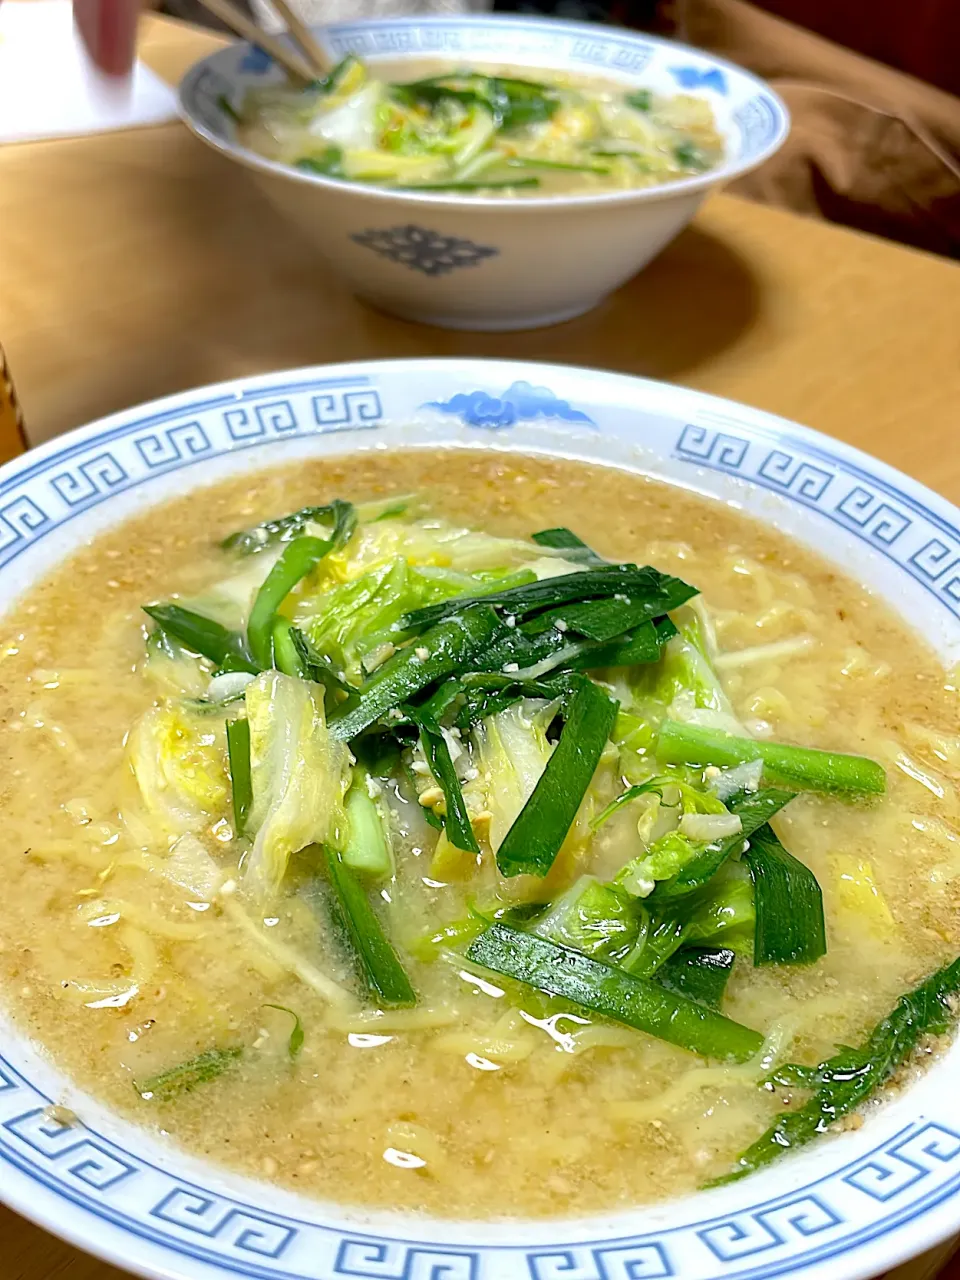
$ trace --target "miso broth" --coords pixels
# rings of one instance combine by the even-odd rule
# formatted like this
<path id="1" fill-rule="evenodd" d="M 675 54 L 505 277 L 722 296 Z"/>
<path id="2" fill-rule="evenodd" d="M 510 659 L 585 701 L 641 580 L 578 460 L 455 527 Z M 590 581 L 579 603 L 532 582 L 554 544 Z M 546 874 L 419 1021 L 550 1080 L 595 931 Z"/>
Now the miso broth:
<path id="1" fill-rule="evenodd" d="M 710 102 L 693 94 L 671 94 L 605 80 L 500 67 L 463 67 L 413 61 L 370 67 L 350 55 L 324 80 L 304 86 L 288 84 L 251 89 L 233 109 L 239 142 L 268 159 L 323 176 L 403 190 L 461 193 L 493 198 L 588 194 L 654 186 L 695 176 L 716 168 L 724 159 L 724 143 Z"/>
<path id="2" fill-rule="evenodd" d="M 129 1117 L 216 1161 L 326 1199 L 454 1216 L 557 1215 L 615 1209 L 690 1191 L 726 1171 L 790 1101 L 758 1083 L 781 1062 L 815 1063 L 862 1040 L 905 992 L 958 954 L 959 851 L 957 691 L 922 642 L 862 588 L 793 542 L 726 507 L 634 474 L 566 461 L 462 450 L 406 452 L 312 461 L 247 475 L 156 508 L 82 548 L 0 623 L 1 974 L 4 1004 L 77 1082 Z M 779 840 L 821 886 L 827 953 L 807 963 L 753 964 L 759 942 L 742 840 L 726 865 L 729 930 L 684 938 L 733 957 L 718 1016 L 761 1040 L 725 1057 L 696 1052 L 484 968 L 465 953 L 495 927 L 654 980 L 649 922 L 672 880 L 657 861 L 667 836 L 697 853 L 738 830 L 726 778 L 757 796 L 761 767 L 654 764 L 665 677 L 672 679 L 669 715 L 698 729 L 869 757 L 885 771 L 885 794 L 841 795 L 802 789 L 771 821 Z M 499 663 L 492 699 L 521 677 L 543 687 L 485 704 L 473 728 L 458 729 L 438 701 L 434 755 L 423 698 L 451 678 L 450 669 L 341 745 L 329 731 L 356 700 L 338 684 L 370 686 L 402 658 L 433 662 L 429 626 L 409 631 L 417 607 L 449 615 L 450 600 L 542 588 L 603 562 L 649 565 L 701 592 L 669 610 L 679 636 L 661 635 L 645 676 L 626 666 L 570 668 L 564 694 L 555 667 L 530 673 Z M 277 677 L 241 670 L 218 676 L 141 611 L 145 603 L 175 601 L 229 630 L 248 615 L 270 565 L 305 538 L 329 542 L 337 512 L 258 532 L 222 548 L 230 534 L 336 498 L 358 504 L 359 521 L 282 596 L 268 659 L 280 664 L 290 622 L 308 636 L 312 698 L 326 709 L 325 738 L 306 704 L 307 762 L 284 760 L 284 793 L 265 817 L 263 717 L 278 709 Z M 601 725 L 597 769 L 552 865 L 544 852 L 549 812 L 518 856 L 545 856 L 544 875 L 499 873 L 495 854 L 561 747 L 583 684 L 621 707 Z M 353 805 L 380 818 L 383 840 L 365 826 L 367 866 L 347 868 L 416 1001 L 370 987 L 326 859 L 344 858 Z M 626 950 L 609 937 L 589 945 L 557 922 L 573 890 L 610 886 L 625 906 Z M 236 798 L 225 727 L 247 708 L 253 742 L 252 804 L 238 836 Z M 454 767 L 479 854 L 456 848 L 438 750 Z M 525 624 L 522 604 L 475 614 L 499 626 L 488 649 Z M 569 613 L 563 663 L 594 654 Z M 599 822 L 610 801 L 655 775 L 660 780 Z M 316 592 L 341 612 L 317 623 Z M 686 648 L 696 634 L 711 675 Z M 360 800 L 342 791 L 362 767 Z M 355 583 L 380 574 L 364 604 Z M 319 850 L 316 813 L 332 814 Z M 572 530 L 577 542 L 532 533 Z"/>

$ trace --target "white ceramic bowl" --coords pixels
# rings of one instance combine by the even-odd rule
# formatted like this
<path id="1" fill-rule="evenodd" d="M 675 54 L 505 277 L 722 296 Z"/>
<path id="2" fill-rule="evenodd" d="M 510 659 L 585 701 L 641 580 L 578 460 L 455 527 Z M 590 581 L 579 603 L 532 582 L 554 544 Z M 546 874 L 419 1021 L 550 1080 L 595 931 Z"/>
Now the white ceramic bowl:
<path id="1" fill-rule="evenodd" d="M 161 1143 L 80 1094 L 11 1024 L 0 1019 L 0 1198 L 41 1225 L 138 1274 L 173 1280 L 568 1280 L 758 1280 L 788 1273 L 811 1280 L 856 1280 L 888 1269 L 960 1228 L 960 1094 L 955 1086 L 960 1047 L 856 1131 L 821 1141 L 739 1184 L 628 1212 L 553 1222 L 446 1222 L 410 1215 L 359 1212 L 311 1200 L 221 1170 Z M 510 362 L 427 359 L 320 367 L 223 383 L 122 413 L 51 442 L 0 468 L 0 612 L 84 540 L 155 503 L 223 478 L 300 458 L 426 445 L 562 454 L 643 471 L 736 505 L 811 546 L 882 596 L 928 638 L 948 666 L 960 659 L 960 512 L 921 485 L 851 448 L 768 414 L 691 391 L 597 371 Z M 62 1128 L 43 1113 L 51 1100 L 73 1107 L 86 1127 Z"/>
<path id="2" fill-rule="evenodd" d="M 653 188 L 581 195 L 501 199 L 456 194 L 400 192 L 308 174 L 267 160 L 237 144 L 234 122 L 222 103 L 240 106 L 247 90 L 284 77 L 266 55 L 242 43 L 217 52 L 190 69 L 180 88 L 180 110 L 188 126 L 207 144 L 249 168 L 269 199 L 290 219 L 359 296 L 397 315 L 445 327 L 502 330 L 549 325 L 586 312 L 650 261 L 690 221 L 707 192 L 758 165 L 782 146 L 790 124 L 783 102 L 758 79 L 731 64 L 688 47 L 615 28 L 528 18 L 487 16 L 385 20 L 317 28 L 316 33 L 335 59 L 352 52 L 375 64 L 438 57 L 452 63 L 509 64 L 538 74 L 550 69 L 606 78 L 629 87 L 641 84 L 665 93 L 691 92 L 710 101 L 726 144 L 726 162 L 709 173 Z"/>

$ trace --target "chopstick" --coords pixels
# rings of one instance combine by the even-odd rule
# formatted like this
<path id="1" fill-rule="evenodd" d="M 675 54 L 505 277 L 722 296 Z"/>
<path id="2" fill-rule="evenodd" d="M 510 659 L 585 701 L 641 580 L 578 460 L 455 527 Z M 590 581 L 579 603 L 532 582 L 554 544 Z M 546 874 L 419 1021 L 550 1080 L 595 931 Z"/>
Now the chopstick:
<path id="1" fill-rule="evenodd" d="M 308 28 L 285 0 L 271 0 L 271 4 L 285 22 L 290 35 L 299 46 L 306 60 L 316 71 L 316 78 L 328 75 L 333 68 L 333 64 Z"/>
<path id="2" fill-rule="evenodd" d="M 291 48 L 278 37 L 260 28 L 249 18 L 231 4 L 229 0 L 200 0 L 203 5 L 239 36 L 266 51 L 296 79 L 308 83 L 325 74 L 325 70 L 315 70 L 311 64 L 312 59 Z"/>

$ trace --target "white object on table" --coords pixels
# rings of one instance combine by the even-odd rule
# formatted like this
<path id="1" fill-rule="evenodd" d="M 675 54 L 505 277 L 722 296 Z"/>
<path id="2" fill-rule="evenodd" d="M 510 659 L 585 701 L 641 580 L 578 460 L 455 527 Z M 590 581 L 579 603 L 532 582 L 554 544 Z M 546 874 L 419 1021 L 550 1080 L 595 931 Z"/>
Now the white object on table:
<path id="1" fill-rule="evenodd" d="M 143 64 L 137 61 L 130 81 L 115 82 L 99 74 L 90 64 L 78 34 L 74 30 L 71 0 L 35 0 L 25 3 L 0 3 L 0 143 L 77 135 L 156 124 L 176 119 L 176 97 L 172 90 Z"/>

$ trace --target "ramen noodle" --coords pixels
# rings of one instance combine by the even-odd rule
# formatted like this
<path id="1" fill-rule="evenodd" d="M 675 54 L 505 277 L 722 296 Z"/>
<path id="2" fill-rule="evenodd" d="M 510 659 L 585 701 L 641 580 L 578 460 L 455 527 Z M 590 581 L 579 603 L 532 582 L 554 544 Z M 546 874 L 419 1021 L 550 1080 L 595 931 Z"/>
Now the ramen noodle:
<path id="1" fill-rule="evenodd" d="M 5 616 L 0 633 L 1 986 L 8 1009 L 72 1078 L 126 1116 L 213 1160 L 327 1199 L 459 1216 L 562 1215 L 627 1207 L 758 1168 L 829 1127 L 849 1126 L 920 1064 L 948 1030 L 958 974 L 960 858 L 956 689 L 919 638 L 864 589 L 782 535 L 727 507 L 635 474 L 568 461 L 454 449 L 363 453 L 244 475 L 151 509 L 80 549 Z"/>
<path id="2" fill-rule="evenodd" d="M 384 80 L 351 56 L 326 79 L 307 86 L 277 85 L 248 91 L 238 112 L 227 102 L 224 108 L 236 117 L 239 141 L 267 158 L 321 176 L 414 191 L 459 192 L 495 197 L 583 194 L 653 186 L 705 173 L 723 161 L 723 143 L 709 102 L 695 96 L 552 75 L 539 80 L 520 78 L 512 71 L 450 70 L 411 81 Z"/>

